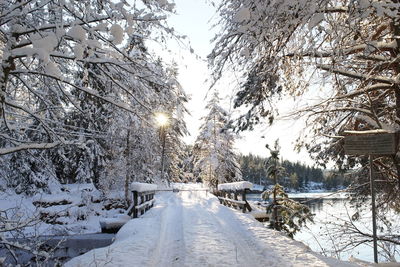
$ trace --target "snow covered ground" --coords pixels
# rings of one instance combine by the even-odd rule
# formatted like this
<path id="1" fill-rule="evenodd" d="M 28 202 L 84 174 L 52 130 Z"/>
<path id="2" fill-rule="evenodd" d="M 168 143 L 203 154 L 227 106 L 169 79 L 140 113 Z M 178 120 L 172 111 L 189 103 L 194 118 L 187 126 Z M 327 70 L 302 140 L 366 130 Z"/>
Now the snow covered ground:
<path id="1" fill-rule="evenodd" d="M 250 215 L 220 205 L 216 197 L 205 191 L 180 191 L 179 193 L 165 192 L 156 195 L 156 206 L 140 218 L 131 220 L 119 231 L 113 244 L 107 247 L 93 250 L 68 262 L 65 266 L 179 266 L 359 266 L 354 263 L 344 262 L 322 256 L 311 251 L 303 244 L 288 238 L 278 232 L 266 228 Z M 194 185 L 187 185 L 185 189 L 200 189 Z"/>
<path id="2" fill-rule="evenodd" d="M 33 196 L 28 196 L 21 194 L 17 194 L 11 189 L 0 191 L 0 213 L 5 217 L 21 228 L 18 232 L 14 231 L 4 232 L 5 237 L 26 237 L 56 235 L 68 235 L 92 233 L 97 233 L 101 231 L 99 221 L 103 218 L 110 218 L 122 213 L 125 209 L 111 206 L 108 210 L 103 207 L 114 199 L 119 199 L 123 198 L 123 192 L 110 192 L 107 196 L 101 197 L 101 193 L 91 184 L 71 184 L 67 185 L 63 185 L 63 191 L 55 190 L 50 194 L 40 194 Z M 108 202 L 101 199 L 107 198 Z M 13 228 L 12 225 L 8 228 Z"/>

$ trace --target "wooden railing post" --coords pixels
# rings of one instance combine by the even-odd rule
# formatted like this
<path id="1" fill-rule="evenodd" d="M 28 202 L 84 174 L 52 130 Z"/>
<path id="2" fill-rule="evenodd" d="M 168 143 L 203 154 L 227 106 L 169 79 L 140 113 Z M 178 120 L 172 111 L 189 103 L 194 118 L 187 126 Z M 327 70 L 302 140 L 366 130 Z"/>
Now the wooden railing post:
<path id="1" fill-rule="evenodd" d="M 246 204 L 245 203 L 245 207 L 248 207 L 247 208 L 250 213 L 252 210 L 251 206 L 249 204 L 246 199 L 246 194 L 249 189 L 244 189 L 243 192 L 243 196 L 242 194 L 243 198 L 243 202 L 244 200 Z M 244 208 L 244 209 L 245 210 L 246 208 Z"/>
<path id="2" fill-rule="evenodd" d="M 240 191 L 241 195 L 241 197 L 242 201 L 246 201 L 246 194 L 245 196 L 246 192 L 245 190 L 242 191 Z M 243 205 L 242 210 L 243 213 L 247 212 L 246 211 L 246 205 Z"/>
<path id="3" fill-rule="evenodd" d="M 226 206 L 235 208 L 236 209 L 242 210 L 243 213 L 246 213 L 246 211 L 251 212 L 252 208 L 248 202 L 246 198 L 246 193 L 249 192 L 249 188 L 251 187 L 251 183 L 247 182 L 237 182 L 235 183 L 227 183 L 216 191 L 214 193 L 218 198 L 220 203 Z"/>
<path id="4" fill-rule="evenodd" d="M 136 206 L 137 208 L 138 202 L 138 192 L 136 191 L 132 191 L 133 195 L 133 218 L 138 218 L 138 212 Z"/>

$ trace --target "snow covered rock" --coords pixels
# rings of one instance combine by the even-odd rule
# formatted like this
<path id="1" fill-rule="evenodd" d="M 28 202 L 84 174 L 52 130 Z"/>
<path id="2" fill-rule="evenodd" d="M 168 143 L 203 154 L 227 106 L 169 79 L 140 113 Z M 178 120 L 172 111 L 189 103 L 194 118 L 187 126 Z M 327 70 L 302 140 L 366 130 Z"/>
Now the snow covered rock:
<path id="1" fill-rule="evenodd" d="M 157 185 L 153 184 L 143 183 L 136 182 L 132 182 L 130 186 L 130 190 L 133 191 L 142 192 L 149 191 L 153 191 L 157 189 Z"/>
<path id="2" fill-rule="evenodd" d="M 229 183 L 219 184 L 218 186 L 218 190 L 238 190 L 251 189 L 253 185 L 253 184 L 247 181 L 240 181 L 242 182 L 237 182 Z"/>
<path id="3" fill-rule="evenodd" d="M 46 208 L 52 206 L 65 205 L 69 204 L 76 203 L 78 200 L 69 195 L 62 193 L 60 193 L 56 195 L 43 195 L 35 196 L 32 203 L 36 206 L 38 207 L 42 207 Z"/>

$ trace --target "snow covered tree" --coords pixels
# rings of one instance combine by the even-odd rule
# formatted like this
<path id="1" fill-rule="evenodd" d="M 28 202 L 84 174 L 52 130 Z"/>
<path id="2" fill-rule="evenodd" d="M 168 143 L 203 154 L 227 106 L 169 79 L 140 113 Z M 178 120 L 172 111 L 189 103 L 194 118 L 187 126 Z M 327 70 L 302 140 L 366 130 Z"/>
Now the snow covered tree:
<path id="1" fill-rule="evenodd" d="M 219 9 L 222 29 L 217 37 L 215 47 L 210 56 L 210 61 L 214 68 L 215 78 L 218 79 L 226 68 L 230 67 L 242 73 L 241 88 L 237 95 L 235 107 L 248 106 L 247 112 L 238 122 L 238 128 L 244 130 L 261 121 L 273 122 L 277 112 L 275 102 L 280 97 L 308 95 L 321 100 L 293 113 L 296 116 L 307 116 L 308 130 L 299 142 L 299 147 L 305 147 L 316 161 L 323 166 L 332 160 L 345 169 L 352 168 L 361 164 L 361 172 L 367 169 L 367 160 L 363 157 L 346 157 L 342 148 L 343 140 L 339 135 L 345 130 L 361 130 L 380 129 L 394 131 L 399 129 L 400 118 L 399 61 L 400 41 L 398 37 L 400 30 L 400 4 L 397 0 L 379 1 L 362 0 L 318 1 L 309 0 L 299 1 L 223 0 Z M 400 161 L 397 152 L 397 156 L 376 158 L 374 162 L 382 175 L 381 179 L 385 181 L 380 188 L 380 198 L 388 200 L 384 205 L 396 206 L 400 199 L 396 197 L 400 184 Z M 358 175 L 358 183 L 366 186 L 357 187 L 357 192 L 363 195 L 369 194 L 368 185 L 362 179 L 368 176 Z M 236 64 L 227 64 L 228 61 Z"/>
<path id="2" fill-rule="evenodd" d="M 393 156 L 383 156 L 375 158 L 373 166 L 369 166 L 366 157 L 349 157 L 344 155 L 342 132 L 346 130 L 375 130 L 398 131 L 400 124 L 400 83 L 399 79 L 400 67 L 398 59 L 400 50 L 400 3 L 396 0 L 381 1 L 363 0 L 315 1 L 311 0 L 299 1 L 223 0 L 220 7 L 222 31 L 217 37 L 215 47 L 209 58 L 214 67 L 215 77 L 217 80 L 226 68 L 231 66 L 243 74 L 235 106 L 247 106 L 247 113 L 239 120 L 238 129 L 247 129 L 263 120 L 272 123 L 277 112 L 275 102 L 280 97 L 297 97 L 305 95 L 317 100 L 294 112 L 294 119 L 304 115 L 307 119 L 307 131 L 299 140 L 298 147 L 305 147 L 320 165 L 324 166 L 332 160 L 342 169 L 358 168 L 357 172 L 353 172 L 353 197 L 361 201 L 367 201 L 370 193 L 367 173 L 370 167 L 375 168 L 379 182 L 377 198 L 382 213 L 389 209 L 396 210 L 400 202 L 398 191 L 400 187 L 400 152 Z M 385 222 L 377 223 L 384 227 Z M 399 242 L 393 238 L 393 243 Z"/>
<path id="3" fill-rule="evenodd" d="M 137 80 L 151 82 L 152 68 L 144 62 L 137 62 L 122 49 L 120 44 L 124 42 L 127 35 L 149 35 L 152 29 L 165 29 L 163 14 L 173 8 L 169 3 L 145 2 L 136 1 L 131 7 L 123 1 L 118 3 L 111 1 L 104 0 L 100 1 L 21 1 L 2 1 L 0 5 L 1 17 L 1 27 L 2 55 L 0 103 L 1 126 L 5 128 L 6 132 L 2 131 L 2 137 L 9 141 L 9 147 L 0 149 L 1 155 L 27 148 L 41 148 L 52 147 L 68 141 L 71 137 L 61 131 L 63 126 L 57 119 L 71 109 L 79 110 L 79 94 L 72 94 L 72 89 L 93 96 L 129 111 L 130 107 L 119 96 L 119 91 L 132 93 L 131 89 L 126 88 L 124 83 L 116 78 L 116 74 L 125 73 L 136 76 Z M 39 123 L 37 131 L 41 131 L 48 140 L 41 142 L 35 141 L 31 143 L 28 137 L 24 136 L 26 123 L 31 121 Z M 101 94 L 91 82 L 86 82 L 90 72 L 108 88 L 113 87 L 112 94 Z M 46 112 L 52 116 L 53 120 L 44 120 Z M 80 77 L 74 76 L 77 72 L 84 74 Z M 170 30 L 161 33 L 160 39 Z M 49 99 L 49 91 L 53 95 Z M 97 70 L 93 72 L 91 66 Z"/>
<path id="4" fill-rule="evenodd" d="M 183 117 L 189 112 L 185 106 L 189 99 L 183 90 L 183 89 L 177 80 L 178 72 L 176 65 L 174 65 L 167 69 L 167 74 L 172 89 L 169 92 L 171 101 L 168 101 L 169 105 L 167 107 L 168 113 L 171 114 L 170 125 L 167 129 L 167 142 L 166 146 L 167 150 L 167 157 L 169 161 L 167 172 L 168 172 L 170 181 L 175 182 L 182 182 L 183 176 L 184 175 L 183 162 L 185 159 L 185 150 L 186 146 L 182 139 L 183 136 L 189 134 Z"/>
<path id="5" fill-rule="evenodd" d="M 203 182 L 211 187 L 216 187 L 220 183 L 238 181 L 242 179 L 239 165 L 233 148 L 235 136 L 229 128 L 228 130 L 229 115 L 220 105 L 220 99 L 215 92 L 206 107 L 208 114 L 203 118 L 203 124 L 200 128 L 200 132 L 195 142 L 193 155 L 194 159 L 194 172 L 201 178 Z"/>
<path id="6" fill-rule="evenodd" d="M 186 112 L 185 104 L 188 98 L 176 79 L 177 71 L 175 66 L 164 66 L 161 60 L 156 60 L 153 64 L 152 68 L 154 72 L 154 83 L 148 85 L 154 90 L 147 92 L 145 87 L 139 83 L 135 83 L 137 90 L 141 89 L 146 91 L 141 94 L 136 95 L 138 100 L 148 102 L 150 107 L 157 107 L 154 109 L 144 109 L 136 104 L 137 112 L 134 114 L 123 110 L 119 110 L 112 114 L 111 123 L 107 139 L 110 140 L 109 163 L 106 173 L 107 174 L 102 184 L 111 187 L 124 187 L 127 200 L 128 200 L 128 189 L 130 182 L 135 181 L 153 183 L 158 183 L 165 182 L 160 180 L 162 141 L 159 137 L 159 128 L 154 118 L 159 110 L 168 115 L 169 121 L 166 130 L 166 163 L 167 161 L 165 172 L 168 173 L 167 179 L 177 181 L 180 176 L 179 171 L 174 166 L 178 166 L 181 160 L 182 138 L 187 133 L 184 115 Z M 143 44 L 139 44 L 140 51 L 136 51 L 136 57 L 144 57 L 149 56 L 145 51 Z"/>
<path id="7" fill-rule="evenodd" d="M 43 176 L 57 175 L 62 182 L 91 180 L 98 186 L 103 178 L 107 163 L 116 159 L 111 156 L 112 144 L 121 142 L 107 139 L 111 133 L 127 123 L 135 126 L 119 133 L 136 149 L 145 149 L 141 159 L 133 162 L 152 162 L 157 148 L 156 136 L 152 119 L 155 107 L 171 110 L 171 105 L 176 105 L 180 96 L 173 87 L 164 67 L 147 51 L 144 40 L 149 39 L 160 42 L 174 35 L 172 30 L 165 24 L 166 14 L 173 10 L 174 5 L 165 1 L 135 1 L 131 2 L 104 0 L 67 1 L 55 0 L 48 1 L 36 0 L 32 1 L 1 1 L 0 6 L 0 36 L 2 65 L 0 71 L 0 154 L 4 162 L 16 161 L 14 171 L 18 173 L 23 165 L 32 176 L 37 169 L 43 172 L 44 168 L 34 168 L 39 160 L 51 170 Z M 140 180 L 146 180 L 142 176 L 146 172 L 136 172 Z M 27 157 L 11 153 L 26 153 Z M 0 168 L 9 168 L 7 163 Z M 117 120 L 122 116 L 126 121 Z M 147 169 L 140 165 L 140 170 Z"/>

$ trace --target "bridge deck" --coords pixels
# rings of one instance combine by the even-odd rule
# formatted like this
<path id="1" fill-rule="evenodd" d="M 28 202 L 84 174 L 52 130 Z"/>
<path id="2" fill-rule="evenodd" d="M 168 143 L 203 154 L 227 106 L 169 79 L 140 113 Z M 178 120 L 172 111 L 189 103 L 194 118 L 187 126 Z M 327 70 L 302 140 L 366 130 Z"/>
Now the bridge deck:
<path id="1" fill-rule="evenodd" d="M 300 243 L 290 239 L 277 232 L 266 228 L 251 216 L 221 205 L 217 198 L 206 192 L 196 191 L 180 191 L 179 193 L 163 192 L 156 195 L 156 206 L 142 217 L 129 221 L 118 233 L 115 241 L 111 246 L 94 250 L 74 259 L 66 264 L 66 266 L 222 266 L 356 266 L 355 264 L 342 262 L 330 258 L 326 258 L 310 251 L 307 247 Z"/>

